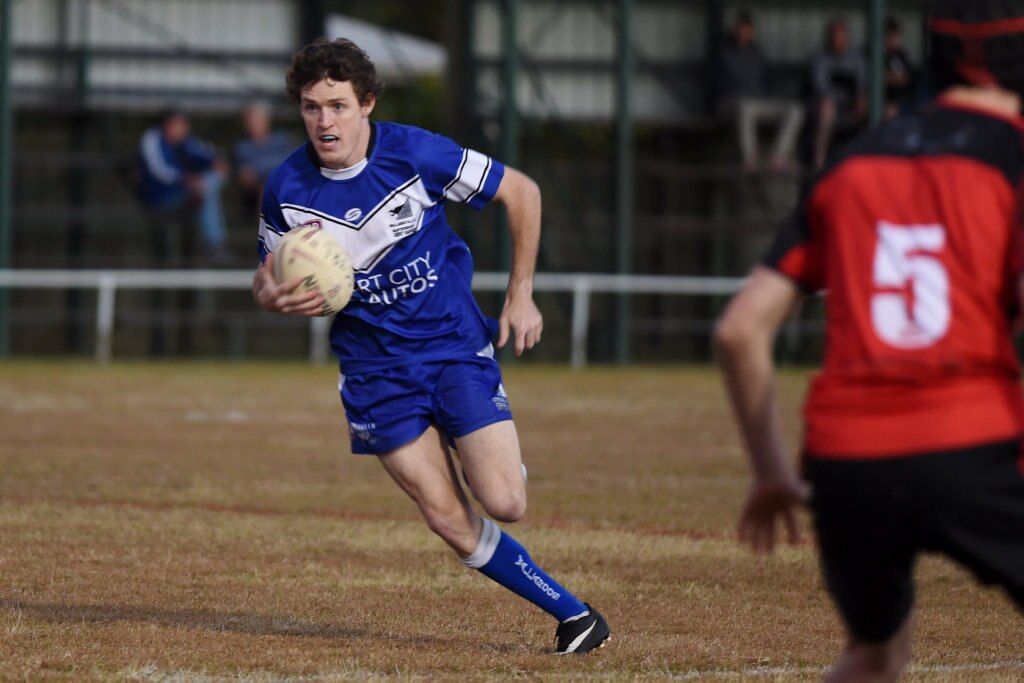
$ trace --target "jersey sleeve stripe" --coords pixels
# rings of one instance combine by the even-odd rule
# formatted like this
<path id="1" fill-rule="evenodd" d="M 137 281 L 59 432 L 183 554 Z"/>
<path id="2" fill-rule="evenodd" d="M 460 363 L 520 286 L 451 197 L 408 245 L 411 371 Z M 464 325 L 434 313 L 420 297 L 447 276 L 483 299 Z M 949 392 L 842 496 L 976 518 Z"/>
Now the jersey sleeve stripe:
<path id="1" fill-rule="evenodd" d="M 467 203 L 480 192 L 483 187 L 492 164 L 490 157 L 473 150 L 465 150 L 463 162 L 457 175 L 445 190 L 445 197 L 461 203 Z"/>
<path id="2" fill-rule="evenodd" d="M 259 241 L 263 246 L 267 252 L 273 252 L 281 238 L 281 234 L 265 220 L 264 216 L 261 214 L 259 222 Z"/>
<path id="3" fill-rule="evenodd" d="M 265 215 L 261 213 L 259 216 L 259 221 L 260 233 L 263 233 L 264 229 L 272 231 L 280 235 L 284 234 L 283 232 L 272 225 L 271 223 L 267 221 Z"/>
<path id="4" fill-rule="evenodd" d="M 490 157 L 486 157 L 487 164 L 474 191 L 465 199 L 465 203 L 470 203 L 480 192 L 483 188 L 490 171 L 492 163 Z"/>
<path id="5" fill-rule="evenodd" d="M 461 176 L 466 164 L 469 150 L 464 149 L 457 172 L 450 182 L 445 186 L 443 194 L 446 198 L 450 190 L 458 181 Z"/>

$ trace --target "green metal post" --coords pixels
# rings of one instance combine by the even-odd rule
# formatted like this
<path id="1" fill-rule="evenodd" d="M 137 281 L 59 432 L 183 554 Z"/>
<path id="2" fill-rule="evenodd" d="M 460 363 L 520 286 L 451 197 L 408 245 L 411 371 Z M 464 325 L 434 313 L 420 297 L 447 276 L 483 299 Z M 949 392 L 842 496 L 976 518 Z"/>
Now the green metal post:
<path id="1" fill-rule="evenodd" d="M 517 95 L 517 88 L 520 66 L 518 42 L 518 28 L 520 0 L 503 0 L 505 14 L 503 28 L 503 66 L 502 75 L 503 93 L 501 155 L 502 162 L 513 167 L 518 164 L 519 118 Z M 500 271 L 510 270 L 511 265 L 511 247 L 507 216 L 503 211 L 499 214 L 496 244 L 497 266 Z"/>
<path id="2" fill-rule="evenodd" d="M 13 89 L 11 75 L 11 66 L 13 54 L 12 42 L 13 0 L 0 0 L 0 270 L 9 267 L 11 260 L 12 230 L 12 149 L 13 138 L 12 133 Z M 9 326 L 9 302 L 6 290 L 0 290 L 0 357 L 6 357 L 10 351 Z"/>
<path id="3" fill-rule="evenodd" d="M 632 0 L 617 0 L 616 9 L 616 58 L 617 62 L 615 111 L 616 121 L 616 173 L 615 177 L 616 217 L 616 273 L 627 274 L 632 271 L 632 243 L 634 199 L 633 194 L 634 173 L 633 168 L 633 133 L 631 99 L 633 61 L 630 43 L 631 38 Z M 630 339 L 631 323 L 631 312 L 629 293 L 619 293 L 616 302 L 615 356 L 618 363 L 627 363 L 631 357 Z"/>
<path id="4" fill-rule="evenodd" d="M 477 108 L 477 89 L 478 67 L 474 40 L 475 24 L 476 0 L 459 0 L 455 31 L 457 46 L 454 51 L 454 59 L 450 61 L 451 70 L 449 74 L 453 82 L 458 84 L 458 95 L 450 99 L 453 108 L 451 114 L 454 123 L 453 130 L 459 131 L 459 135 L 468 137 L 468 145 L 476 149 L 483 149 L 484 141 L 481 136 Z"/>
<path id="5" fill-rule="evenodd" d="M 884 49 L 886 0 L 868 0 L 867 17 L 869 56 L 869 109 L 870 121 L 873 126 L 882 120 L 884 113 L 884 96 L 885 92 L 884 73 Z"/>
<path id="6" fill-rule="evenodd" d="M 72 95 L 75 109 L 70 124 L 73 153 L 78 156 L 86 150 L 90 125 L 90 115 L 88 110 L 89 88 L 89 33 L 91 6 L 95 0 L 77 0 L 78 48 L 72 53 L 67 27 L 72 23 L 69 16 L 71 0 L 64 0 L 62 7 L 62 31 L 59 38 L 62 50 L 62 67 L 67 57 L 73 56 L 73 75 L 67 87 L 63 68 L 61 72 L 61 83 Z M 82 218 L 82 209 L 87 199 L 89 180 L 88 171 L 76 163 L 67 173 L 68 199 L 74 210 L 66 229 L 66 240 L 67 263 L 73 268 L 80 268 L 87 238 L 86 222 Z M 79 321 L 79 314 L 83 307 L 83 291 L 72 288 L 65 293 L 66 311 L 66 348 L 72 352 L 85 352 L 87 338 Z"/>
<path id="7" fill-rule="evenodd" d="M 448 14 L 454 18 L 449 27 L 454 44 L 450 54 L 448 80 L 454 85 L 455 96 L 447 98 L 450 106 L 449 116 L 450 130 L 458 132 L 458 138 L 466 147 L 498 154 L 483 134 L 479 114 L 477 92 L 478 64 L 474 39 L 476 0 L 458 0 L 456 11 Z M 473 255 L 480 254 L 480 243 L 490 243 L 491 235 L 479 230 L 463 230 L 469 212 L 464 209 L 450 215 L 453 227 L 459 231 Z M 494 264 L 488 263 L 490 269 Z"/>
<path id="8" fill-rule="evenodd" d="M 300 45 L 304 45 L 309 43 L 325 34 L 326 0 L 304 0 L 299 4 L 300 8 L 299 27 L 299 34 Z M 326 36 L 331 40 L 340 36 Z"/>

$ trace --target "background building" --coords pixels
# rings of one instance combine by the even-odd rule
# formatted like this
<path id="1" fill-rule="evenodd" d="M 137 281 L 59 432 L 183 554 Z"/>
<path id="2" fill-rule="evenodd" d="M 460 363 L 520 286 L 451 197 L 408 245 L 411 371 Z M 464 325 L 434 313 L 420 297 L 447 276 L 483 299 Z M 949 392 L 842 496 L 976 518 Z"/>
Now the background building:
<path id="1" fill-rule="evenodd" d="M 346 33 L 368 48 L 389 86 L 376 115 L 431 127 L 522 168 L 538 180 L 545 194 L 545 219 L 540 268 L 545 271 L 741 277 L 764 247 L 778 219 L 797 194 L 802 177 L 743 177 L 732 130 L 711 116 L 706 67 L 737 10 L 753 8 L 760 42 L 780 91 L 798 99 L 805 93 L 807 57 L 820 46 L 826 22 L 839 15 L 848 19 L 853 46 L 871 56 L 872 30 L 885 15 L 901 20 L 906 51 L 917 65 L 923 50 L 920 0 L 737 3 L 723 0 L 478 0 L 356 3 L 285 0 L 0 0 L 9 18 L 9 79 L 2 95 L 13 111 L 12 142 L 0 154 L 0 165 L 9 169 L 9 220 L 0 219 L 0 261 L 17 268 L 140 268 L 197 266 L 187 227 L 178 227 L 171 252 L 158 254 L 153 245 L 154 226 L 134 195 L 137 139 L 158 112 L 173 104 L 189 111 L 195 132 L 226 152 L 240 134 L 239 111 L 253 97 L 271 102 L 278 126 L 301 138 L 301 126 L 283 94 L 283 75 L 292 51 L 315 35 Z M 158 322 L 175 331 L 165 352 L 250 355 L 289 345 L 302 354 L 308 343 L 292 322 L 274 321 L 254 310 L 243 291 L 155 297 L 143 291 L 118 293 L 119 354 L 147 353 L 147 330 Z M 683 360 L 706 357 L 707 333 L 721 300 L 706 297 L 594 295 L 588 324 L 589 356 L 599 360 Z M 13 352 L 89 353 L 95 304 L 89 291 L 19 291 L 8 294 L 8 338 Z M 479 216 L 455 207 L 451 218 L 470 244 L 480 270 L 503 270 L 509 257 L 500 213 L 490 209 Z M 552 342 L 537 356 L 553 361 L 566 358 L 573 306 L 569 294 L 545 294 L 542 298 Z M 231 187 L 226 197 L 231 245 L 240 256 L 237 268 L 251 268 L 256 220 Z M 814 356 L 815 336 L 802 335 L 791 351 Z M 498 306 L 496 295 L 482 293 L 485 305 Z"/>

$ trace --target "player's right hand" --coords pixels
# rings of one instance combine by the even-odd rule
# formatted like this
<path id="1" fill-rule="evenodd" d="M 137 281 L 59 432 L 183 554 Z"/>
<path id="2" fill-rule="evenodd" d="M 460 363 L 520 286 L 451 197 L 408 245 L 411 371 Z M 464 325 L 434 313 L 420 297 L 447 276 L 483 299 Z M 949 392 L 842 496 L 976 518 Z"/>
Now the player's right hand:
<path id="1" fill-rule="evenodd" d="M 738 530 L 740 542 L 749 544 L 755 552 L 770 553 L 774 550 L 777 530 L 777 522 L 780 517 L 786 530 L 787 540 L 791 545 L 802 542 L 796 517 L 796 510 L 803 506 L 809 498 L 809 490 L 805 483 L 795 478 L 782 480 L 755 480 L 752 485 L 742 512 Z"/>
<path id="2" fill-rule="evenodd" d="M 260 264 L 253 278 L 253 297 L 260 306 L 268 311 L 292 315 L 320 316 L 325 302 L 323 297 L 318 291 L 299 292 L 295 291 L 302 282 L 302 278 L 294 278 L 278 284 L 273 277 L 273 254 L 268 254 L 264 263 Z"/>
<path id="3" fill-rule="evenodd" d="M 506 301 L 499 319 L 499 338 L 496 346 L 502 349 L 511 338 L 514 342 L 515 355 L 520 356 L 527 350 L 531 349 L 540 342 L 543 328 L 543 316 L 533 301 L 531 293 L 516 295 L 511 288 L 506 297 Z"/>

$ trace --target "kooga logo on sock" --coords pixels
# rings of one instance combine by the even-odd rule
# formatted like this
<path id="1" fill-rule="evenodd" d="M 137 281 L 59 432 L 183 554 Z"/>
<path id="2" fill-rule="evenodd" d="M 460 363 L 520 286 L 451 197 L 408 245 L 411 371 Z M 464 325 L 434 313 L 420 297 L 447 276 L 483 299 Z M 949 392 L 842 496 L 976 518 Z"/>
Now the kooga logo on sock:
<path id="1" fill-rule="evenodd" d="M 515 564 L 520 567 L 524 575 L 546 594 L 554 600 L 560 599 L 560 594 L 553 589 L 544 580 L 534 573 L 533 569 L 524 561 L 522 555 L 518 555 L 518 559 Z"/>

